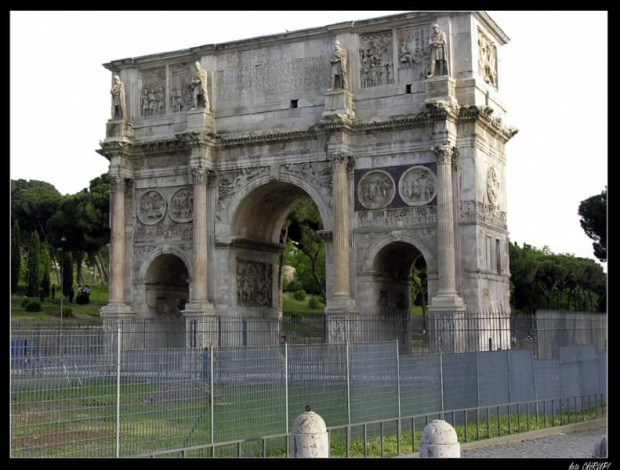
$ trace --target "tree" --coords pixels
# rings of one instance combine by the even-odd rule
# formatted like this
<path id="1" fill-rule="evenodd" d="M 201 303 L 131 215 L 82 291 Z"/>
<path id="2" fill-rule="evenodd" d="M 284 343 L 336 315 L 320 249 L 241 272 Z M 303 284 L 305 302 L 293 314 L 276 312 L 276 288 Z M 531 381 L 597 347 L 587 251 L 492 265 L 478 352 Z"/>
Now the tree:
<path id="1" fill-rule="evenodd" d="M 40 260 L 39 265 L 40 281 L 40 285 L 43 290 L 45 297 L 50 297 L 50 292 L 51 282 L 50 278 L 51 260 L 48 245 L 46 242 L 40 243 Z"/>
<path id="2" fill-rule="evenodd" d="M 318 235 L 318 231 L 322 229 L 322 220 L 317 207 L 313 200 L 308 197 L 301 201 L 298 205 L 289 215 L 285 224 L 285 229 L 287 233 L 287 238 L 293 242 L 294 249 L 290 248 L 286 253 L 286 263 L 296 267 L 298 278 L 307 292 L 320 294 L 324 302 L 326 298 L 325 287 L 325 245 L 323 239 Z M 302 261 L 304 256 L 307 262 Z"/>
<path id="3" fill-rule="evenodd" d="M 46 225 L 48 220 L 56 212 L 62 197 L 55 187 L 49 183 L 35 180 L 21 180 L 11 180 L 11 216 L 13 220 L 18 220 L 23 233 L 29 233 L 37 231 L 41 240 L 47 238 Z"/>
<path id="4" fill-rule="evenodd" d="M 587 236 L 594 241 L 593 246 L 594 254 L 600 261 L 605 262 L 607 258 L 607 186 L 600 195 L 596 195 L 586 199 L 580 203 L 578 213 L 581 218 L 580 223 Z"/>
<path id="5" fill-rule="evenodd" d="M 61 256 L 62 260 L 63 267 L 62 269 L 63 273 L 62 284 L 62 293 L 67 296 L 69 292 L 73 285 L 73 264 L 72 253 L 68 252 L 63 252 Z"/>
<path id="6" fill-rule="evenodd" d="M 17 220 L 15 220 L 12 227 L 11 238 L 11 292 L 15 294 L 19 281 L 21 262 L 21 236 L 19 224 Z"/>
<path id="7" fill-rule="evenodd" d="M 34 231 L 30 238 L 30 242 L 28 247 L 27 276 L 27 284 L 26 295 L 30 297 L 38 296 L 40 284 L 39 272 L 40 266 L 39 267 L 40 245 L 38 232 Z"/>

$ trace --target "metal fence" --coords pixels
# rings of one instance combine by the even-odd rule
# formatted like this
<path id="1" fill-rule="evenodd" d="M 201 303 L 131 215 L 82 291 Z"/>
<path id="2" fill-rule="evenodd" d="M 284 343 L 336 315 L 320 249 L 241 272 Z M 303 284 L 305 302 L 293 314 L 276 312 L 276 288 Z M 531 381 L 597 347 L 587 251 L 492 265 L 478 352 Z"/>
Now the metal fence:
<path id="1" fill-rule="evenodd" d="M 289 433 L 294 420 L 307 404 L 324 418 L 330 428 L 457 409 L 498 406 L 498 413 L 510 412 L 510 402 L 606 394 L 606 352 L 598 352 L 592 344 L 560 349 L 559 360 L 535 360 L 532 350 L 508 350 L 455 354 L 403 355 L 398 341 L 374 343 L 349 343 L 231 347 L 157 348 L 133 348 L 132 331 L 105 327 L 55 330 L 13 328 L 11 343 L 11 448 L 13 457 L 107 457 L 132 455 Z M 367 427 L 366 433 L 397 432 L 386 423 L 387 428 Z M 570 404 L 576 412 L 589 406 L 582 399 Z M 268 445 L 277 447 L 283 444 L 273 439 Z"/>
<path id="2" fill-rule="evenodd" d="M 200 348 L 216 345 L 220 347 L 261 346 L 280 346 L 284 344 L 320 344 L 398 341 L 400 354 L 431 354 L 523 349 L 533 350 L 535 357 L 542 359 L 559 359 L 560 347 L 593 344 L 599 352 L 607 349 L 607 314 L 587 314 L 572 312 L 551 312 L 543 311 L 534 316 L 512 316 L 503 312 L 482 313 L 478 312 L 444 312 L 420 316 L 352 314 L 348 315 L 318 315 L 283 316 L 279 318 L 257 318 L 208 316 L 197 319 L 163 317 L 159 319 L 125 319 L 121 321 L 105 320 L 102 330 L 115 332 L 120 326 L 122 330 L 122 348 L 140 350 L 182 348 Z M 48 336 L 44 345 L 54 351 L 77 345 L 83 338 L 76 334 L 69 339 L 75 343 L 67 344 L 58 333 L 55 341 Z M 45 330 L 50 327 L 14 324 L 13 330 Z M 15 338 L 14 348 L 24 348 L 19 338 Z M 96 347 L 111 347 L 104 343 L 105 334 Z"/>

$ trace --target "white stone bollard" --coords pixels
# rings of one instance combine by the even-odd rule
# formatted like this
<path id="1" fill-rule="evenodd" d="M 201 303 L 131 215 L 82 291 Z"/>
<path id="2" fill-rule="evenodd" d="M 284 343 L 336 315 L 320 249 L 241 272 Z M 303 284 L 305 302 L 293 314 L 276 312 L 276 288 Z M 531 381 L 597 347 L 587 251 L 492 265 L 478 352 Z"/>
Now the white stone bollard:
<path id="1" fill-rule="evenodd" d="M 326 425 L 323 419 L 317 413 L 310 411 L 310 407 L 306 407 L 307 411 L 298 416 L 293 425 L 293 457 L 298 458 L 327 458 L 329 455 L 328 438 Z"/>
<path id="2" fill-rule="evenodd" d="M 607 440 L 606 436 L 602 436 L 604 437 L 599 438 L 594 445 L 594 447 L 592 457 L 595 458 L 607 458 Z"/>
<path id="3" fill-rule="evenodd" d="M 420 450 L 420 458 L 460 458 L 460 446 L 455 429 L 450 424 L 443 420 L 434 420 L 424 428 L 421 441 Z"/>

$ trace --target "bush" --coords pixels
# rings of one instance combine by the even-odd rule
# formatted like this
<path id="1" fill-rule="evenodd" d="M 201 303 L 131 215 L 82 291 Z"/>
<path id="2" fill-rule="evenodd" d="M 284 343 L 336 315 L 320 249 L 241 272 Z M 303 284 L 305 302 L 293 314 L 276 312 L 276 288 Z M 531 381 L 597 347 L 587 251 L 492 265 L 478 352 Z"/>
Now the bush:
<path id="1" fill-rule="evenodd" d="M 292 280 L 294 281 L 284 283 L 283 286 L 283 290 L 286 292 L 295 292 L 303 288 L 300 282 L 296 280 Z"/>
<path id="2" fill-rule="evenodd" d="M 310 297 L 310 298 L 308 301 L 308 305 L 310 309 L 315 310 L 319 308 L 320 302 L 318 298 L 316 297 Z"/>
<path id="3" fill-rule="evenodd" d="M 22 301 L 21 306 L 23 308 L 27 308 L 32 299 L 26 298 Z"/>
<path id="4" fill-rule="evenodd" d="M 33 299 L 26 303 L 25 310 L 28 312 L 40 312 L 41 310 L 41 303 L 38 301 Z"/>
<path id="5" fill-rule="evenodd" d="M 72 308 L 67 306 L 63 306 L 62 313 L 63 311 L 63 319 L 66 318 L 71 318 L 73 317 Z M 58 311 L 54 313 L 55 318 L 56 317 L 60 317 L 60 312 Z"/>
<path id="6" fill-rule="evenodd" d="M 300 290 L 296 290 L 293 295 L 294 299 L 298 300 L 299 301 L 303 301 L 307 298 L 307 294 L 306 293 L 303 289 L 298 289 Z"/>

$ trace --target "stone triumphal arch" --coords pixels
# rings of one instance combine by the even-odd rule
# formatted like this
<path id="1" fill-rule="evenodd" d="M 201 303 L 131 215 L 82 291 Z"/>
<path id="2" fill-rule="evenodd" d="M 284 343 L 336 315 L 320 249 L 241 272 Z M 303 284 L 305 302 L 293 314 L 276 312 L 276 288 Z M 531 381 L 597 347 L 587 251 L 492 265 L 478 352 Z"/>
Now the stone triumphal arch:
<path id="1" fill-rule="evenodd" d="M 410 297 L 407 279 L 413 263 L 422 256 L 427 266 L 430 309 L 449 317 L 490 310 L 509 312 L 508 234 L 506 225 L 505 144 L 517 131 L 505 125 L 505 106 L 499 95 L 498 52 L 509 38 L 485 12 L 413 12 L 361 21 L 115 61 L 104 65 L 112 74 L 112 116 L 99 152 L 110 161 L 112 220 L 110 299 L 103 312 L 105 322 L 136 318 L 173 318 L 185 332 L 193 322 L 223 317 L 278 318 L 278 278 L 279 232 L 288 213 L 303 197 L 311 197 L 320 211 L 326 245 L 327 317 L 335 321 L 345 315 L 408 311 Z"/>

